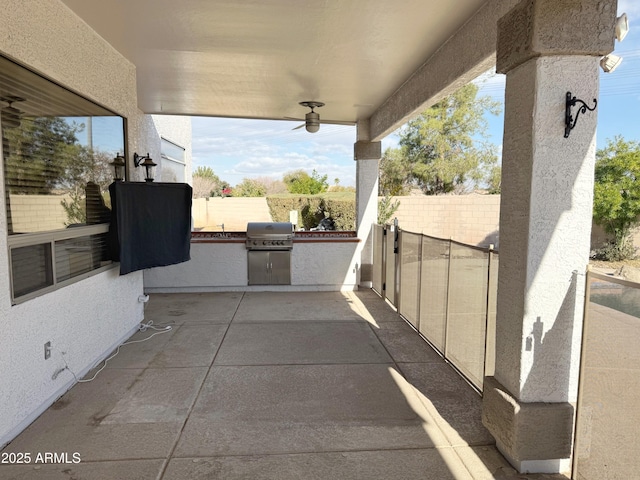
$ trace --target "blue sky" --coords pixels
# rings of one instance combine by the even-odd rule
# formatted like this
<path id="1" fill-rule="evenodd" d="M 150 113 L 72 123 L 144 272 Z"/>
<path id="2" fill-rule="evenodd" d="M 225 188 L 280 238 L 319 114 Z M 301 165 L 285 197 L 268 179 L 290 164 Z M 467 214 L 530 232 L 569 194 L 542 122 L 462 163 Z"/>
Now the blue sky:
<path id="1" fill-rule="evenodd" d="M 210 166 L 221 179 L 233 185 L 240 183 L 243 179 L 268 176 L 280 180 L 284 173 L 294 169 L 315 170 L 322 175 L 327 175 L 329 183 L 333 184 L 335 178 L 339 178 L 341 185 L 355 185 L 355 163 L 353 159 L 353 146 L 356 134 L 355 126 L 322 125 L 318 133 L 310 134 L 303 129 L 291 130 L 302 122 L 252 120 L 194 117 L 192 121 L 193 131 L 193 167 Z M 636 0 L 618 0 L 619 13 L 626 12 L 629 18 L 630 31 L 622 43 L 617 42 L 613 53 L 623 58 L 622 64 L 612 73 L 601 73 L 600 96 L 597 109 L 598 121 L 597 144 L 599 148 L 605 146 L 606 140 L 621 134 L 625 139 L 640 141 L 640 54 L 640 2 Z M 505 76 L 488 73 L 480 80 L 480 95 L 488 95 L 503 101 Z M 503 115 L 496 117 L 488 115 L 490 140 L 500 146 L 502 141 Z M 396 144 L 397 136 L 391 135 L 383 140 L 383 149 Z"/>
<path id="2" fill-rule="evenodd" d="M 319 132 L 311 134 L 302 129 L 294 130 L 301 122 L 213 118 L 193 117 L 192 122 L 193 166 L 194 170 L 199 166 L 210 166 L 219 177 L 233 185 L 240 183 L 245 177 L 250 178 L 265 176 L 280 180 L 285 172 L 297 169 L 304 169 L 310 173 L 315 169 L 322 175 L 327 174 L 329 183 L 333 184 L 335 178 L 340 178 L 340 185 L 355 185 L 355 162 L 353 158 L 353 145 L 355 141 L 355 126 L 322 125 Z"/>

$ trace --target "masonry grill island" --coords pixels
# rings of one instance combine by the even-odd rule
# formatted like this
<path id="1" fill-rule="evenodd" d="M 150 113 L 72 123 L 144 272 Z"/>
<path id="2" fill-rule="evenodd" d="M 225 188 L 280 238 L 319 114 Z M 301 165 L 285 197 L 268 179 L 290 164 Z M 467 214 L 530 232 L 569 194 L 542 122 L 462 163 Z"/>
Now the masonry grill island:
<path id="1" fill-rule="evenodd" d="M 291 251 L 293 247 L 293 224 L 288 222 L 251 222 L 247 223 L 246 246 L 248 253 L 248 285 L 291 285 Z"/>

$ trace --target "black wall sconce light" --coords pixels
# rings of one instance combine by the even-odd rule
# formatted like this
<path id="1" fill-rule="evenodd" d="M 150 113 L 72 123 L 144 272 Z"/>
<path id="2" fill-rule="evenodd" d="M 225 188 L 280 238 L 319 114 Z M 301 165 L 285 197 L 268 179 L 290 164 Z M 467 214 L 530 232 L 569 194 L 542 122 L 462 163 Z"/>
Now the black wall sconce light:
<path id="1" fill-rule="evenodd" d="M 154 170 L 157 165 L 150 157 L 148 152 L 146 156 L 141 156 L 134 152 L 133 158 L 135 167 L 138 168 L 141 164 L 145 169 L 145 182 L 154 182 Z"/>
<path id="2" fill-rule="evenodd" d="M 565 129 L 564 138 L 568 138 L 572 129 L 575 127 L 578 118 L 581 113 L 586 113 L 587 110 L 592 111 L 596 109 L 597 105 L 597 101 L 594 97 L 593 101 L 594 103 L 593 107 L 589 107 L 582 99 L 578 99 L 569 92 L 566 93 L 565 114 Z M 579 103 L 581 104 L 578 109 L 574 118 L 571 112 L 571 108 L 575 106 Z"/>
<path id="3" fill-rule="evenodd" d="M 157 165 L 153 161 L 148 153 L 144 157 L 134 152 L 133 158 L 134 164 L 136 168 L 140 166 L 145 167 L 145 182 L 154 182 L 154 170 Z M 118 154 L 110 164 L 114 170 L 114 181 L 124 181 L 126 160 L 123 155 Z"/>
<path id="4" fill-rule="evenodd" d="M 125 165 L 125 159 L 123 155 L 118 154 L 110 164 L 114 170 L 114 181 L 118 182 L 124 180 Z"/>

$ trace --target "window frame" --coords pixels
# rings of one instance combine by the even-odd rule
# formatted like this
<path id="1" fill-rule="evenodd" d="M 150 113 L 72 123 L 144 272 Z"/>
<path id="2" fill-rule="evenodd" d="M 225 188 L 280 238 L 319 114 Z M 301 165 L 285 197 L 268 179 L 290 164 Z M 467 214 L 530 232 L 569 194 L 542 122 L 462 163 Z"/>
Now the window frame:
<path id="1" fill-rule="evenodd" d="M 12 305 L 16 305 L 53 291 L 63 287 L 85 279 L 97 274 L 108 270 L 117 266 L 117 262 L 112 262 L 103 266 L 61 281 L 57 281 L 55 243 L 58 241 L 85 237 L 98 234 L 108 233 L 110 224 L 107 223 L 77 227 L 70 229 L 31 233 L 8 236 L 8 249 L 10 292 Z M 17 248 L 40 245 L 43 244 L 51 244 L 51 268 L 53 284 L 29 293 L 15 297 L 14 295 L 12 255 L 12 250 Z"/>
<path id="2" fill-rule="evenodd" d="M 105 264 L 93 269 L 70 277 L 60 281 L 57 280 L 56 267 L 56 242 L 71 239 L 82 239 L 93 235 L 108 234 L 110 226 L 109 221 L 99 224 L 76 226 L 70 228 L 15 234 L 10 234 L 6 224 L 3 233 L 7 241 L 6 256 L 7 254 L 9 293 L 12 306 L 18 305 L 35 298 L 55 291 L 88 278 L 118 267 L 119 263 L 108 259 L 104 260 Z M 16 297 L 14 293 L 14 283 L 13 250 L 18 248 L 41 245 L 50 244 L 50 257 L 46 266 L 52 274 L 52 284 Z M 119 119 L 122 121 L 122 146 L 124 157 L 128 158 L 129 146 L 128 137 L 129 131 L 127 118 L 96 101 L 67 87 L 21 63 L 7 57 L 0 55 L 0 60 L 13 64 L 16 68 L 25 70 L 23 81 L 30 83 L 24 78 L 31 79 L 41 86 L 43 82 L 47 82 L 55 89 L 61 89 L 65 97 L 69 95 L 77 97 L 79 101 L 89 103 Z M 0 178 L 3 182 L 0 186 L 4 195 L 8 195 L 4 167 L 4 151 L 0 148 Z M 128 162 L 125 162 L 125 181 L 129 181 L 130 171 Z M 7 206 L 0 202 L 4 207 L 4 215 L 7 216 Z M 0 137 L 3 133 L 3 128 L 0 123 Z"/>
<path id="3" fill-rule="evenodd" d="M 166 138 L 161 136 L 160 139 L 161 149 L 161 157 L 162 161 L 166 160 L 183 167 L 183 173 L 182 171 L 183 181 L 175 183 L 186 183 L 186 160 L 184 156 L 186 156 L 186 148 Z M 181 149 L 183 153 L 183 158 L 182 160 L 178 159 L 167 154 L 163 150 L 164 141 L 177 148 Z M 164 168 L 164 164 L 162 167 Z"/>

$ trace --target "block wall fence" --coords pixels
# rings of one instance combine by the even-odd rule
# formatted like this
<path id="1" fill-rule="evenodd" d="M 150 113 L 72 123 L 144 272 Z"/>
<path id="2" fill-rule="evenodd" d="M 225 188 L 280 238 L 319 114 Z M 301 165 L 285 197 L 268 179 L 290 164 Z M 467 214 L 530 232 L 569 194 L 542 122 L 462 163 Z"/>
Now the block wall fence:
<path id="1" fill-rule="evenodd" d="M 500 195 L 482 195 L 473 194 L 450 196 L 401 196 L 392 198 L 400 202 L 400 206 L 393 216 L 398 219 L 400 227 L 405 230 L 441 238 L 449 238 L 464 243 L 481 246 L 492 244 L 499 249 L 499 237 Z M 244 231 L 249 221 L 267 222 L 272 220 L 269 211 L 266 198 L 229 197 L 194 198 L 192 212 L 194 229 L 209 231 L 221 231 L 223 223 L 225 231 Z M 14 230 L 24 232 L 64 228 L 68 220 L 60 202 L 67 197 L 11 195 L 12 210 L 16 212 L 25 209 L 38 212 L 38 216 L 29 215 L 31 224 L 14 222 Z M 602 228 L 594 224 L 591 239 L 592 248 L 597 248 L 605 242 L 607 237 Z M 636 229 L 633 238 L 635 245 L 640 245 L 640 229 Z M 25 217 L 16 215 L 16 219 Z"/>

